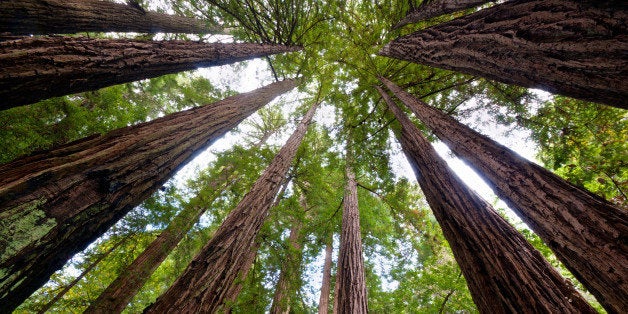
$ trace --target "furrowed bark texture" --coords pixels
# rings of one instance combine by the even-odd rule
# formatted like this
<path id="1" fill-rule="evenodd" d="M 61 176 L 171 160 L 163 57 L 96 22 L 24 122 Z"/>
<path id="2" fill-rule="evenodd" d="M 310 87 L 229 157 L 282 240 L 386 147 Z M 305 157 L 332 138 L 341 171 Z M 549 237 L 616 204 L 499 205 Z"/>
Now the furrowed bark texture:
<path id="1" fill-rule="evenodd" d="M 331 293 L 331 276 L 332 260 L 333 242 L 333 238 L 326 244 L 325 251 L 325 257 L 323 269 L 323 275 L 319 302 L 318 309 L 318 314 L 326 314 L 328 313 L 330 293 Z"/>
<path id="2" fill-rule="evenodd" d="M 277 45 L 202 43 L 190 41 L 144 41 L 120 39 L 92 39 L 81 37 L 25 37 L 19 40 L 0 42 L 0 66 L 3 70 L 0 74 L 0 110 L 36 102 L 43 99 L 102 88 L 113 85 L 135 81 L 197 68 L 222 65 L 283 52 L 294 51 L 301 48 Z"/>
<path id="3" fill-rule="evenodd" d="M 41 308 L 36 312 L 39 314 L 43 314 L 47 312 L 56 302 L 63 298 L 65 294 L 79 282 L 92 270 L 103 260 L 109 256 L 115 249 L 127 241 L 130 237 L 130 235 L 120 240 L 114 245 L 110 249 L 103 253 L 86 268 L 73 280 L 67 285 L 57 294 Z"/>
<path id="4" fill-rule="evenodd" d="M 157 299 L 155 303 L 145 309 L 144 313 L 215 313 L 229 308 L 224 304 L 235 300 L 241 289 L 241 281 L 245 279 L 253 261 L 250 256 L 255 256 L 254 243 L 276 195 L 288 171 L 292 161 L 301 142 L 318 104 L 314 104 L 306 114 L 302 121 L 283 147 L 243 199 L 227 217 L 213 236 L 182 274 L 164 294 Z"/>
<path id="5" fill-rule="evenodd" d="M 202 21 L 196 19 L 153 12 L 147 12 L 138 7 L 106 1 L 92 0 L 5 0 L 0 2 L 0 33 L 6 32 L 17 35 L 68 34 L 80 32 L 107 32 L 168 33 L 214 33 L 222 31 L 217 27 L 210 27 Z"/>
<path id="6" fill-rule="evenodd" d="M 344 197 L 342 225 L 338 260 L 337 289 L 337 313 L 368 313 L 367 296 L 362 247 L 359 214 L 357 192 L 357 185 L 352 167 L 350 163 L 351 158 L 348 156 L 346 170 L 346 184 Z"/>
<path id="7" fill-rule="evenodd" d="M 431 18 L 453 13 L 473 8 L 492 1 L 494 0 L 432 0 L 434 1 L 424 2 L 418 7 L 412 11 L 408 12 L 407 16 L 394 26 L 393 29 L 396 29 L 408 24 L 417 23 Z"/>
<path id="8" fill-rule="evenodd" d="M 273 314 L 288 314 L 290 311 L 290 294 L 293 290 L 292 283 L 295 279 L 300 277 L 298 270 L 300 267 L 303 248 L 299 240 L 301 231 L 303 227 L 301 221 L 295 221 L 290 231 L 288 242 L 288 249 L 283 263 L 281 267 L 280 275 L 276 286 L 270 313 Z"/>
<path id="9" fill-rule="evenodd" d="M 597 313 L 586 302 L 566 279 L 562 278 L 554 268 L 532 246 L 487 203 L 476 194 L 467 188 L 438 155 L 429 142 L 422 136 L 420 131 L 382 89 L 377 87 L 402 127 L 401 133 L 398 137 L 404 152 L 414 170 L 422 190 L 442 230 L 467 281 L 472 297 L 481 313 Z"/>
<path id="10" fill-rule="evenodd" d="M 490 186 L 553 251 L 556 255 L 575 276 L 600 302 L 608 311 L 619 313 L 628 308 L 628 217 L 625 212 L 586 190 L 573 185 L 540 166 L 526 160 L 514 152 L 466 126 L 438 110 L 420 101 L 391 82 L 382 78 L 387 87 L 458 156 L 466 161 L 487 179 Z"/>
<path id="11" fill-rule="evenodd" d="M 192 228 L 207 209 L 207 207 L 194 206 L 188 205 L 182 209 L 163 232 L 128 266 L 121 272 L 118 276 L 90 305 L 85 312 L 90 313 L 121 313 L 158 267 Z M 209 184 L 213 189 L 224 189 L 237 181 L 233 175 L 234 164 L 228 164 L 218 178 Z M 260 147 L 267 138 L 255 145 Z"/>
<path id="12" fill-rule="evenodd" d="M 0 166 L 0 308 L 11 310 L 38 288 L 75 253 L 82 250 L 130 210 L 152 194 L 182 166 L 194 157 L 196 152 L 206 147 L 237 125 L 241 121 L 277 96 L 293 88 L 297 83 L 293 80 L 286 80 L 246 93 L 227 98 L 219 102 L 177 113 L 149 122 L 116 130 L 105 135 L 93 136 L 47 151 L 28 156 Z"/>
<path id="13" fill-rule="evenodd" d="M 594 0 L 513 0 L 477 12 L 397 39 L 389 43 L 380 51 L 381 55 L 479 76 L 510 84 L 539 89 L 588 101 L 597 102 L 621 108 L 628 109 L 628 32 L 626 24 L 628 14 L 619 1 L 598 2 Z"/>

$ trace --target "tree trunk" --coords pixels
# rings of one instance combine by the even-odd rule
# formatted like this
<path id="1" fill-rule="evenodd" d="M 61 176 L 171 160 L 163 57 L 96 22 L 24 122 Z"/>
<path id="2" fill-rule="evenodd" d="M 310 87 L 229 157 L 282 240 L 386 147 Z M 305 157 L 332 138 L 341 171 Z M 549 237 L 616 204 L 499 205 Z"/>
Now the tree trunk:
<path id="1" fill-rule="evenodd" d="M 340 242 L 338 261 L 337 286 L 337 308 L 338 313 L 368 313 L 367 297 L 361 237 L 357 192 L 357 185 L 351 164 L 352 160 L 350 152 L 351 141 L 348 141 L 347 147 L 346 172 L 346 184 L 343 207 L 342 228 Z"/>
<path id="2" fill-rule="evenodd" d="M 331 289 L 331 276 L 332 260 L 333 242 L 333 238 L 326 244 L 325 251 L 325 259 L 323 269 L 323 275 L 318 308 L 318 314 L 327 314 L 329 307 L 329 301 Z"/>
<path id="3" fill-rule="evenodd" d="M 165 230 L 128 266 L 118 276 L 90 305 L 85 312 L 90 313 L 121 313 L 127 305 L 140 290 L 153 273 L 197 222 L 202 214 L 206 211 L 207 207 L 187 205 L 173 219 Z M 230 186 L 235 182 L 233 173 L 234 165 L 230 163 L 225 166 L 218 178 L 209 183 L 210 188 L 220 191 Z M 258 148 L 265 143 L 273 132 L 268 132 L 260 141 L 253 145 Z M 208 206 L 214 200 L 208 200 Z"/>
<path id="4" fill-rule="evenodd" d="M 130 210 L 152 194 L 182 166 L 194 157 L 196 152 L 208 146 L 266 103 L 295 86 L 294 79 L 275 83 L 248 93 L 237 95 L 212 104 L 169 115 L 153 121 L 112 131 L 106 135 L 91 136 L 47 151 L 28 156 L 0 166 L 0 303 L 5 308 L 12 309 L 48 280 L 49 276 L 58 269 L 74 254 L 87 246 Z"/>
<path id="5" fill-rule="evenodd" d="M 399 28 L 408 24 L 417 23 L 431 18 L 453 13 L 473 8 L 495 0 L 431 0 L 433 1 L 424 2 L 417 8 L 409 12 L 405 18 L 404 18 L 392 28 L 393 30 Z"/>
<path id="6" fill-rule="evenodd" d="M 286 252 L 286 256 L 283 261 L 281 268 L 280 275 L 276 287 L 270 312 L 272 314 L 288 314 L 290 309 L 290 292 L 295 289 L 290 285 L 299 275 L 298 270 L 301 264 L 302 252 L 303 248 L 299 240 L 302 227 L 302 223 L 297 218 L 290 230 L 288 242 L 288 248 Z"/>
<path id="7" fill-rule="evenodd" d="M 586 302 L 566 279 L 562 278 L 554 268 L 510 225 L 487 203 L 476 194 L 468 189 L 437 154 L 428 141 L 422 136 L 420 131 L 382 89 L 377 87 L 402 127 L 401 133 L 398 137 L 404 152 L 415 172 L 418 181 L 466 279 L 474 301 L 481 313 L 597 313 Z"/>
<path id="8" fill-rule="evenodd" d="M 628 59 L 626 55 L 628 44 L 626 21 L 628 17 L 621 1 L 608 1 L 601 3 L 594 0 L 513 0 L 477 12 L 397 39 L 389 43 L 380 51 L 382 55 L 473 75 L 530 88 L 538 88 L 587 101 L 598 102 L 628 110 Z"/>
<path id="9" fill-rule="evenodd" d="M 424 123 L 458 156 L 466 161 L 487 179 L 491 187 L 554 252 L 557 256 L 585 287 L 593 294 L 608 311 L 620 313 L 628 307 L 628 247 L 626 240 L 628 233 L 628 218 L 625 212 L 593 194 L 571 184 L 547 170 L 519 156 L 509 149 L 478 133 L 438 110 L 423 103 L 388 80 L 382 79 L 391 91 L 414 112 L 417 117 Z"/>
<path id="10" fill-rule="evenodd" d="M 163 295 L 159 297 L 155 303 L 145 309 L 145 313 L 214 313 L 225 309 L 225 303 L 235 300 L 241 289 L 241 282 L 246 276 L 252 264 L 252 259 L 248 258 L 252 253 L 256 237 L 259 232 L 282 182 L 283 181 L 315 111 L 319 104 L 314 104 L 307 113 L 295 131 L 251 189 L 237 206 L 227 217 L 211 239 L 189 265 L 183 273 Z"/>
<path id="11" fill-rule="evenodd" d="M 210 27 L 203 21 L 191 18 L 144 11 L 142 7 L 97 0 L 8 0 L 0 2 L 0 33 L 6 32 L 17 35 L 67 34 L 82 32 L 125 32 L 148 33 L 191 33 L 196 34 L 221 32 L 220 27 Z"/>
<path id="12" fill-rule="evenodd" d="M 98 256 L 99 257 L 90 264 L 72 281 L 68 284 L 57 294 L 48 302 L 43 306 L 39 309 L 38 314 L 43 314 L 49 310 L 56 302 L 63 298 L 63 296 L 81 280 L 103 260 L 109 256 L 115 249 L 124 243 L 130 238 L 130 234 L 120 240 L 108 250 Z"/>
<path id="13" fill-rule="evenodd" d="M 113 85 L 135 81 L 202 67 L 222 65 L 283 52 L 294 51 L 301 48 L 276 45 L 203 43 L 190 41 L 144 41 L 120 39 L 92 39 L 81 37 L 25 37 L 19 40 L 0 42 L 0 66 L 3 70 L 0 75 L 0 97 L 3 101 L 0 110 L 27 104 L 52 97 L 93 90 Z"/>

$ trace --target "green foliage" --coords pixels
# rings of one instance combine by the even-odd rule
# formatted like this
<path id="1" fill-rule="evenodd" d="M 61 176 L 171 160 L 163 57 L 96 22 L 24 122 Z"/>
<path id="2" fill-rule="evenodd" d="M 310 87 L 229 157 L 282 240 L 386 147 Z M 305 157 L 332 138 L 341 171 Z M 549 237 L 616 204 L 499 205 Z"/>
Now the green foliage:
<path id="1" fill-rule="evenodd" d="M 588 103 L 564 97 L 557 96 L 552 100 L 546 102 L 538 109 L 536 113 L 528 118 L 520 118 L 520 123 L 532 131 L 532 137 L 539 145 L 540 150 L 538 156 L 546 166 L 576 185 L 581 186 L 623 207 L 628 209 L 628 161 L 626 157 L 628 150 L 628 115 L 625 110 Z"/>

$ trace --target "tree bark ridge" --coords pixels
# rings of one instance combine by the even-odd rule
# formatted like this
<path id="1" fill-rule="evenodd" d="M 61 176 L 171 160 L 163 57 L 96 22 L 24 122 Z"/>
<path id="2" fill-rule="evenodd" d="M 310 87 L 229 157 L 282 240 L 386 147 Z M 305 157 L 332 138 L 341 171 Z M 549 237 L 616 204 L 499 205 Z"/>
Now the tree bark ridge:
<path id="1" fill-rule="evenodd" d="M 6 32 L 17 35 L 71 34 L 81 32 L 125 32 L 148 33 L 187 33 L 194 34 L 217 33 L 224 32 L 220 27 L 213 27 L 200 20 L 188 17 L 169 15 L 156 12 L 144 11 L 140 8 L 129 5 L 116 3 L 110 1 L 88 0 L 8 0 L 0 2 L 0 33 Z"/>
<path id="2" fill-rule="evenodd" d="M 608 311 L 620 313 L 628 306 L 628 217 L 624 211 L 588 191 L 573 185 L 542 167 L 524 159 L 514 152 L 466 126 L 440 111 L 425 104 L 386 79 L 382 79 L 388 88 L 440 139 L 459 157 L 467 162 L 487 179 L 489 185 L 554 252 L 558 258 L 574 275 L 600 302 Z"/>
<path id="3" fill-rule="evenodd" d="M 52 97 L 93 90 L 105 87 L 203 67 L 208 67 L 228 64 L 274 54 L 298 50 L 301 48 L 278 45 L 267 45 L 244 43 L 233 44 L 213 43 L 174 40 L 166 41 L 147 41 L 120 39 L 93 39 L 82 37 L 25 37 L 18 40 L 0 42 L 0 66 L 3 70 L 0 74 L 0 98 L 4 100 L 0 105 L 1 110 L 32 103 Z"/>
<path id="4" fill-rule="evenodd" d="M 571 97 L 628 109 L 628 59 L 625 54 L 628 49 L 628 29 L 625 22 L 628 18 L 628 14 L 620 2 L 607 1 L 602 4 L 593 0 L 513 0 L 395 39 L 379 51 L 381 55 L 478 76 L 524 87 L 537 88 Z"/>
<path id="5" fill-rule="evenodd" d="M 255 240 L 269 211 L 275 197 L 288 171 L 292 161 L 310 123 L 318 104 L 314 104 L 309 110 L 294 132 L 283 147 L 253 186 L 236 207 L 227 217 L 213 236 L 182 274 L 165 293 L 160 296 L 155 303 L 145 309 L 145 313 L 196 313 L 201 312 L 212 313 L 228 310 L 228 303 L 234 301 L 242 288 L 240 282 L 245 279 L 253 260 L 249 257 L 254 254 Z"/>
<path id="6" fill-rule="evenodd" d="M 150 122 L 115 130 L 105 135 L 92 136 L 46 151 L 18 159 L 0 167 L 0 304 L 10 311 L 48 280 L 49 276 L 63 265 L 71 256 L 80 251 L 104 232 L 131 209 L 138 205 L 160 187 L 179 169 L 195 156 L 197 152 L 206 147 L 237 125 L 244 119 L 277 96 L 295 87 L 295 79 L 274 83 L 250 92 L 230 97 L 218 102 L 169 115 Z"/>
<path id="7" fill-rule="evenodd" d="M 401 129 L 397 136 L 404 152 L 414 170 L 418 182 L 444 234 L 465 277 L 473 299 L 481 313 L 510 313 L 514 312 L 529 313 L 597 313 L 585 301 L 568 281 L 561 277 L 555 269 L 510 225 L 487 203 L 476 194 L 467 188 L 438 155 L 429 142 L 422 136 L 420 131 L 383 90 L 378 86 L 378 90 L 401 125 Z"/>

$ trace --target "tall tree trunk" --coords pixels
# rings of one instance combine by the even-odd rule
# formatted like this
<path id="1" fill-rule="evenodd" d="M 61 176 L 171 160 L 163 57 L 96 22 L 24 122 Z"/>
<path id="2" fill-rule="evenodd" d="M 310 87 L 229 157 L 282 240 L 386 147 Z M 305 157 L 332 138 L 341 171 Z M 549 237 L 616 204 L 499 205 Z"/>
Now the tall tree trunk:
<path id="1" fill-rule="evenodd" d="M 368 313 L 367 297 L 361 237 L 358 203 L 357 192 L 357 184 L 351 163 L 353 162 L 350 151 L 351 141 L 348 141 L 347 146 L 346 171 L 346 184 L 343 207 L 342 227 L 341 234 L 338 260 L 337 281 L 337 309 L 338 313 Z"/>
<path id="2" fill-rule="evenodd" d="M 538 88 L 562 95 L 628 109 L 628 59 L 625 54 L 628 49 L 627 26 L 628 14 L 620 1 L 572 0 L 512 0 L 477 12 L 397 39 L 389 43 L 380 51 L 381 55 L 479 76 L 525 87 Z"/>
<path id="3" fill-rule="evenodd" d="M 492 2 L 496 0 L 434 0 L 430 1 L 424 1 L 420 6 L 409 12 L 406 17 L 396 24 L 393 29 L 399 28 L 408 24 L 417 23 L 431 18 L 453 13 L 473 8 L 489 2 Z"/>
<path id="4" fill-rule="evenodd" d="M 591 291 L 608 311 L 620 313 L 628 307 L 628 246 L 626 239 L 628 232 L 628 217 L 625 212 L 586 190 L 573 185 L 540 166 L 526 160 L 514 152 L 466 126 L 440 111 L 425 104 L 386 79 L 382 79 L 388 88 L 457 155 L 466 161 L 487 179 L 492 188 L 554 252 L 557 256 L 585 287 Z"/>
<path id="5" fill-rule="evenodd" d="M 290 295 L 294 289 L 295 278 L 300 278 L 300 271 L 303 247 L 300 240 L 303 223 L 298 217 L 294 217 L 288 240 L 288 247 L 286 251 L 286 255 L 281 266 L 280 275 L 276 287 L 270 312 L 272 314 L 288 314 L 290 311 Z M 309 211 L 305 194 L 302 193 L 299 198 L 300 210 L 305 213 Z"/>
<path id="6" fill-rule="evenodd" d="M 189 41 L 144 41 L 121 39 L 92 39 L 81 37 L 25 37 L 18 40 L 0 42 L 0 66 L 3 70 L 0 74 L 0 99 L 3 99 L 0 110 L 27 104 L 48 98 L 97 89 L 113 85 L 204 67 L 222 65 L 283 52 L 294 51 L 301 48 L 277 45 L 204 43 Z"/>
<path id="7" fill-rule="evenodd" d="M 420 131 L 382 89 L 377 87 L 402 127 L 401 133 L 398 137 L 404 152 L 415 172 L 418 181 L 466 279 L 474 302 L 482 313 L 507 313 L 518 312 L 541 313 L 597 313 L 585 301 L 568 281 L 561 277 L 555 269 L 532 246 L 487 203 L 476 194 L 468 189 L 437 154 L 428 141 L 422 136 Z"/>
<path id="8" fill-rule="evenodd" d="M 281 268 L 280 275 L 276 286 L 270 313 L 273 314 L 285 314 L 289 313 L 290 307 L 290 293 L 293 289 L 290 284 L 297 278 L 302 256 L 302 246 L 299 240 L 302 225 L 301 221 L 295 221 L 290 231 L 288 242 L 288 248 L 286 252 L 286 256 L 283 261 Z"/>
<path id="9" fill-rule="evenodd" d="M 314 104 L 307 113 L 295 131 L 251 189 L 237 206 L 227 217 L 211 239 L 189 265 L 183 273 L 163 295 L 159 297 L 155 303 L 145 309 L 145 313 L 196 313 L 201 312 L 214 313 L 224 309 L 225 302 L 234 301 L 241 289 L 240 281 L 245 279 L 253 260 L 248 258 L 253 250 L 254 243 L 276 195 L 310 123 L 318 104 Z"/>
<path id="10" fill-rule="evenodd" d="M 127 241 L 130 237 L 130 234 L 120 240 L 116 243 L 109 249 L 100 255 L 90 264 L 73 280 L 68 284 L 58 293 L 49 301 L 38 310 L 38 314 L 43 314 L 46 312 L 57 302 L 72 288 L 81 280 L 103 260 L 109 256 L 114 250 Z"/>
<path id="11" fill-rule="evenodd" d="M 111 1 L 89 0 L 6 0 L 0 2 L 0 33 L 6 32 L 17 35 L 66 34 L 81 32 L 125 32 L 148 33 L 192 33 L 196 34 L 221 32 L 220 27 L 210 27 L 203 21 L 191 18 L 144 11 L 142 7 L 116 3 Z"/>
<path id="12" fill-rule="evenodd" d="M 195 153 L 206 147 L 237 125 L 241 121 L 277 96 L 293 88 L 296 83 L 293 79 L 271 84 L 251 92 L 233 96 L 212 104 L 169 115 L 153 121 L 112 131 L 106 135 L 91 136 L 47 151 L 28 156 L 0 166 L 0 303 L 3 308 L 12 309 L 48 280 L 49 276 L 58 269 L 74 254 L 87 246 L 130 210 L 152 194 L 182 166 L 194 157 Z"/>
<path id="13" fill-rule="evenodd" d="M 323 275 L 318 308 L 318 314 L 327 314 L 329 307 L 329 301 L 331 290 L 331 276 L 332 260 L 333 242 L 333 238 L 326 244 L 325 251 L 325 257 L 323 269 Z"/>

